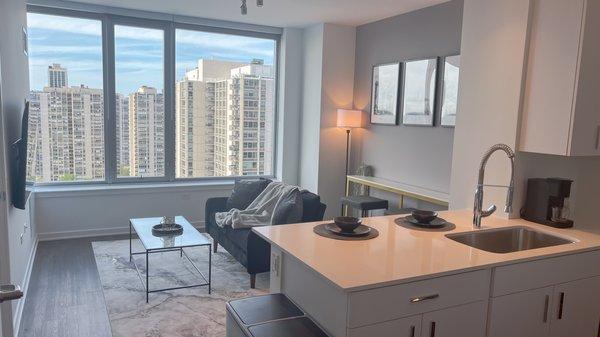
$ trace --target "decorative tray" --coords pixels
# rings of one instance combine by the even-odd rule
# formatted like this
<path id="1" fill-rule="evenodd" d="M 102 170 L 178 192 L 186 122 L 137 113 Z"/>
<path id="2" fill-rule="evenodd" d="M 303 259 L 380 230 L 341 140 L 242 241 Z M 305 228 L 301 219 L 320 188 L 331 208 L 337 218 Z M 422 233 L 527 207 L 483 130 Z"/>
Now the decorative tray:
<path id="1" fill-rule="evenodd" d="M 181 235 L 183 232 L 183 228 L 181 225 L 177 224 L 173 223 L 175 224 L 158 224 L 153 226 L 152 229 L 152 234 L 155 236 L 174 236 Z"/>

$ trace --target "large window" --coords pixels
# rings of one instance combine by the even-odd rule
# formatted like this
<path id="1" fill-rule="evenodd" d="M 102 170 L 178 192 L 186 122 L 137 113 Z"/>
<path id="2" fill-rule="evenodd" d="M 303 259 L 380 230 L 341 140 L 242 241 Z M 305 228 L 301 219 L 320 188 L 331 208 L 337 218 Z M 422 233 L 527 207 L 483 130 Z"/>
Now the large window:
<path id="1" fill-rule="evenodd" d="M 219 176 L 270 175 L 273 171 L 272 165 L 275 76 L 275 41 L 270 39 L 229 35 L 178 29 L 176 33 L 176 82 L 175 86 L 176 104 L 176 178 Z"/>
<path id="2" fill-rule="evenodd" d="M 115 62 L 117 141 L 117 177 L 165 177 L 165 104 L 163 88 L 164 84 L 164 47 L 164 34 L 162 30 L 116 25 L 114 29 L 115 41 Z"/>
<path id="3" fill-rule="evenodd" d="M 28 13 L 29 36 L 30 92 L 30 117 L 28 151 L 28 179 L 37 182 L 88 181 L 105 180 L 105 163 L 102 36 L 102 23 L 97 20 L 75 18 L 41 14 Z"/>
<path id="4" fill-rule="evenodd" d="M 273 33 L 257 33 L 153 20 L 30 6 L 28 16 L 30 79 L 31 86 L 28 155 L 28 179 L 40 183 L 161 181 L 213 177 L 252 176 L 270 176 L 274 173 L 277 43 L 279 36 Z"/>

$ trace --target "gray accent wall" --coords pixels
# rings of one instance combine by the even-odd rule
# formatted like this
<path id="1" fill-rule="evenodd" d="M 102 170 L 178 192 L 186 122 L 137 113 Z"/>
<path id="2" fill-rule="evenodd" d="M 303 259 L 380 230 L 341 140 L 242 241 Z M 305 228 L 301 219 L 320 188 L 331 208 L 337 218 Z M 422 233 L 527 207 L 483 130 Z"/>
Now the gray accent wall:
<path id="1" fill-rule="evenodd" d="M 460 52 L 463 0 L 457 0 L 360 26 L 357 29 L 354 93 L 354 106 L 364 111 L 365 129 L 353 131 L 353 156 L 352 161 L 355 168 L 361 162 L 371 165 L 375 168 L 375 176 L 408 183 L 444 192 L 449 192 L 451 171 L 454 128 L 429 127 L 370 125 L 369 120 L 372 67 L 377 64 L 455 54 Z"/>

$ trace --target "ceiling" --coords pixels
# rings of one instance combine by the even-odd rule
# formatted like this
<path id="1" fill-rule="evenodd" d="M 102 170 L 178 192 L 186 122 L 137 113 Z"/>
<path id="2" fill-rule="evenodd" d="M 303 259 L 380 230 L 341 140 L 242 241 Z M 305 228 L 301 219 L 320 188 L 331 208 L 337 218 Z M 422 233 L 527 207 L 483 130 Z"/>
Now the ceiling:
<path id="1" fill-rule="evenodd" d="M 356 26 L 448 1 L 449 0 L 264 0 L 264 7 L 260 8 L 256 7 L 256 0 L 248 0 L 248 14 L 244 17 L 240 13 L 241 0 L 74 0 L 80 2 L 151 11 L 179 15 L 184 15 L 281 27 L 302 27 L 321 22 L 333 23 Z"/>

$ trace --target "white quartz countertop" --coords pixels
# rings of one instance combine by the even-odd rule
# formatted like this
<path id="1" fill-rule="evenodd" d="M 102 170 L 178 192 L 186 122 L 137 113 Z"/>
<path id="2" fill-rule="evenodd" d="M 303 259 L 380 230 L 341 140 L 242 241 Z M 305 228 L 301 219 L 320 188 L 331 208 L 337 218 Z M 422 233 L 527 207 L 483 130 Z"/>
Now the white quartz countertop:
<path id="1" fill-rule="evenodd" d="M 253 229 L 256 233 L 288 254 L 294 257 L 342 289 L 348 291 L 353 291 L 409 282 L 428 278 L 549 257 L 600 249 L 600 234 L 574 229 L 557 229 L 519 219 L 506 219 L 494 216 L 482 219 L 482 229 L 516 226 L 526 226 L 544 232 L 566 238 L 577 242 L 562 245 L 503 254 L 493 253 L 470 247 L 447 238 L 445 234 L 473 231 L 471 211 L 442 211 L 439 216 L 455 224 L 456 228 L 450 231 L 440 232 L 411 230 L 398 225 L 393 221 L 400 215 L 365 218 L 363 223 L 379 230 L 379 236 L 371 240 L 359 241 L 343 241 L 321 237 L 313 232 L 313 227 L 321 222 L 259 227 Z"/>

